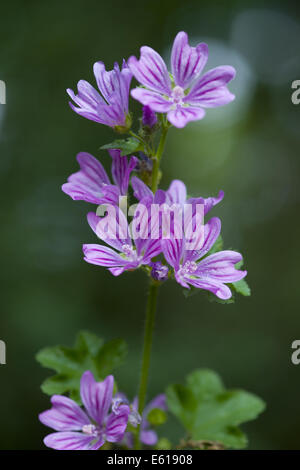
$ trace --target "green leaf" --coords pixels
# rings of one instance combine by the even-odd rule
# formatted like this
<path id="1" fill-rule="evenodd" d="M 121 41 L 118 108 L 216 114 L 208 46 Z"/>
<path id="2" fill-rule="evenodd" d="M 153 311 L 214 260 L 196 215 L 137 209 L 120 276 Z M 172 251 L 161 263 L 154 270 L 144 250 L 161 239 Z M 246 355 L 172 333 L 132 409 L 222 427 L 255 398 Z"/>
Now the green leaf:
<path id="1" fill-rule="evenodd" d="M 195 371 L 188 376 L 186 385 L 171 385 L 167 390 L 167 401 L 169 409 L 181 422 L 191 438 L 195 440 L 206 440 L 219 442 L 230 448 L 242 448 L 246 446 L 247 442 L 247 438 L 238 426 L 243 423 L 254 419 L 265 409 L 265 405 L 263 401 L 255 395 L 242 390 L 226 390 L 219 376 L 214 371 L 203 369 Z"/>
<path id="2" fill-rule="evenodd" d="M 158 408 L 153 408 L 148 414 L 147 419 L 151 425 L 156 426 L 157 426 L 161 425 L 165 423 L 167 419 L 167 415 L 166 412 Z"/>
<path id="3" fill-rule="evenodd" d="M 111 143 L 101 146 L 100 149 L 120 149 L 123 156 L 129 155 L 135 152 L 143 150 L 143 146 L 141 142 L 137 139 L 133 137 L 128 137 L 130 138 L 122 139 L 118 139 L 116 140 Z"/>
<path id="4" fill-rule="evenodd" d="M 74 348 L 59 346 L 50 347 L 42 349 L 36 356 L 37 361 L 44 367 L 55 370 L 57 374 L 45 380 L 41 387 L 44 393 L 49 395 L 56 394 L 63 394 L 68 392 L 75 401 L 79 401 L 80 378 L 85 370 L 90 370 L 94 375 L 96 380 L 102 380 L 117 367 L 122 363 L 127 353 L 127 347 L 125 342 L 120 339 L 113 340 L 106 343 L 95 335 L 86 331 L 83 331 L 78 334 Z"/>
<path id="5" fill-rule="evenodd" d="M 95 356 L 95 362 L 97 371 L 99 376 L 105 377 L 113 370 L 118 367 L 122 363 L 125 358 L 127 354 L 127 345 L 125 341 L 121 339 L 114 339 L 104 344 L 100 350 Z"/>
<path id="6" fill-rule="evenodd" d="M 232 283 L 232 286 L 236 292 L 244 296 L 250 296 L 251 294 L 251 290 L 248 284 L 245 279 L 240 279 L 242 280 Z"/>
<path id="7" fill-rule="evenodd" d="M 246 280 L 244 279 L 240 279 L 242 280 L 233 283 L 229 286 L 236 292 L 244 296 L 250 296 L 251 294 L 251 290 Z M 243 260 L 239 262 L 235 265 L 236 270 L 237 269 L 241 269 L 243 265 Z"/>

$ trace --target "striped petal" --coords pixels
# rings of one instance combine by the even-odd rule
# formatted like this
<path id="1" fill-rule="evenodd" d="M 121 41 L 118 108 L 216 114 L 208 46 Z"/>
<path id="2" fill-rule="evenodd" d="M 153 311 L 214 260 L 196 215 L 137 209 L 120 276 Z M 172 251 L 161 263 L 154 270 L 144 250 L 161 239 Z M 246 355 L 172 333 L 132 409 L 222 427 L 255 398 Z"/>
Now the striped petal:
<path id="1" fill-rule="evenodd" d="M 122 156 L 120 150 L 116 149 L 108 150 L 113 161 L 111 170 L 113 178 L 115 183 L 119 188 L 122 195 L 126 195 L 128 190 L 129 178 L 131 173 L 136 166 L 138 159 L 135 157 L 131 157 L 128 162 L 127 156 Z"/>
<path id="2" fill-rule="evenodd" d="M 140 49 L 140 60 L 133 56 L 129 57 L 128 64 L 130 69 L 134 76 L 141 84 L 154 91 L 170 96 L 171 92 L 171 83 L 168 71 L 164 61 L 160 55 L 150 47 L 145 46 Z"/>
<path id="3" fill-rule="evenodd" d="M 95 443 L 95 436 L 86 435 L 82 433 L 76 432 L 56 432 L 45 437 L 44 444 L 48 447 L 57 450 L 96 450 L 101 447 L 104 443 L 104 439 L 102 437 L 97 439 Z"/>
<path id="4" fill-rule="evenodd" d="M 80 384 L 80 393 L 82 401 L 89 415 L 95 422 L 101 426 L 108 413 L 109 408 L 111 404 L 112 400 L 114 381 L 114 379 L 112 375 L 107 376 L 106 379 L 101 382 L 96 382 L 93 375 L 90 371 L 86 371 L 82 376 Z"/>
<path id="5" fill-rule="evenodd" d="M 136 176 L 131 177 L 131 183 L 134 193 L 134 197 L 140 201 L 141 200 L 146 197 L 149 197 L 152 201 L 153 197 L 153 194 L 150 188 L 141 180 Z"/>
<path id="6" fill-rule="evenodd" d="M 203 242 L 201 248 L 194 250 L 186 250 L 185 257 L 184 261 L 195 261 L 199 259 L 205 255 L 211 249 L 218 237 L 220 233 L 221 229 L 221 222 L 219 218 L 214 217 L 207 222 L 204 227 L 204 233 Z"/>
<path id="7" fill-rule="evenodd" d="M 94 157 L 90 153 L 82 152 L 77 155 L 77 160 L 80 166 L 80 171 L 73 174 L 68 178 L 68 182 L 62 186 L 62 190 L 74 200 L 82 200 L 97 204 L 101 203 L 102 192 L 103 186 L 110 183 L 108 176 L 101 163 Z"/>
<path id="8" fill-rule="evenodd" d="M 247 271 L 237 270 L 235 267 L 236 264 L 242 260 L 242 255 L 239 253 L 230 250 L 217 252 L 211 255 L 199 262 L 195 274 L 201 278 L 206 278 L 216 280 L 222 282 L 235 282 L 240 280 L 246 276 Z"/>
<path id="9" fill-rule="evenodd" d="M 201 120 L 205 115 L 205 111 L 201 108 L 193 107 L 192 106 L 186 107 L 178 106 L 175 109 L 171 109 L 167 114 L 168 121 L 172 124 L 178 128 L 183 128 L 188 122 L 197 120 Z"/>
<path id="10" fill-rule="evenodd" d="M 167 197 L 167 201 L 165 202 L 172 204 L 180 204 L 184 205 L 186 201 L 186 197 L 187 193 L 185 184 L 182 181 L 178 180 L 173 180 L 169 187 L 169 188 L 166 192 Z"/>
<path id="11" fill-rule="evenodd" d="M 113 413 L 108 416 L 106 427 L 106 440 L 109 442 L 118 442 L 122 440 L 127 426 L 130 409 L 128 405 L 119 405 L 117 414 Z"/>
<path id="12" fill-rule="evenodd" d="M 204 205 L 204 215 L 205 215 L 217 204 L 223 200 L 224 196 L 224 191 L 220 190 L 218 195 L 217 197 L 213 197 L 203 198 L 202 197 L 198 198 L 190 198 L 187 200 L 187 204 L 191 204 L 193 205 L 197 204 Z"/>
<path id="13" fill-rule="evenodd" d="M 235 77 L 235 69 L 230 66 L 219 66 L 209 71 L 200 78 L 193 86 L 188 94 L 183 101 L 188 104 L 209 108 L 225 105 L 232 101 L 235 97 L 227 88 L 226 84 Z"/>
<path id="14" fill-rule="evenodd" d="M 84 260 L 89 263 L 110 268 L 117 267 L 126 266 L 127 261 L 123 258 L 117 253 L 115 251 L 108 247 L 96 244 L 85 244 L 83 246 Z"/>
<path id="15" fill-rule="evenodd" d="M 171 238 L 173 239 L 168 239 L 162 240 L 162 249 L 166 260 L 175 270 L 175 271 L 179 269 L 180 261 L 183 254 L 184 246 L 183 239 L 179 239 Z"/>
<path id="16" fill-rule="evenodd" d="M 65 396 L 57 395 L 53 395 L 51 398 L 52 408 L 44 412 L 39 415 L 39 420 L 45 425 L 57 431 L 73 431 L 80 430 L 85 425 L 90 424 L 90 421 L 88 417 L 85 412 L 81 409 L 79 405 L 69 398 Z"/>
<path id="17" fill-rule="evenodd" d="M 227 300 L 227 299 L 231 298 L 232 294 L 230 288 L 226 285 L 218 281 L 211 279 L 189 279 L 187 282 L 197 288 L 207 290 L 211 292 L 219 298 L 223 300 Z"/>
<path id="18" fill-rule="evenodd" d="M 168 112 L 171 108 L 172 102 L 165 98 L 160 94 L 154 91 L 149 90 L 142 88 L 136 88 L 131 91 L 132 97 L 144 105 L 149 106 L 152 110 L 156 112 L 163 113 Z"/>
<path id="19" fill-rule="evenodd" d="M 189 46 L 188 39 L 188 35 L 184 32 L 179 32 L 174 41 L 171 56 L 171 64 L 172 72 L 176 85 L 177 85 L 185 89 L 189 87 L 194 80 L 200 75 L 208 59 L 208 47 L 205 43 L 201 43 L 194 47 Z"/>

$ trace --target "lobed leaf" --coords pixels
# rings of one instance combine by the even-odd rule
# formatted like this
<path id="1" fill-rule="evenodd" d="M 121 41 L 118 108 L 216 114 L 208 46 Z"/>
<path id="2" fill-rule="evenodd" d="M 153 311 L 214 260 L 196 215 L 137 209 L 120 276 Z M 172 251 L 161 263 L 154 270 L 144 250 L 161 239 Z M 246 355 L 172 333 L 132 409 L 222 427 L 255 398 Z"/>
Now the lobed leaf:
<path id="1" fill-rule="evenodd" d="M 258 397 L 248 392 L 241 390 L 226 390 L 218 374 L 210 370 L 202 369 L 192 372 L 187 378 L 186 385 L 172 385 L 167 388 L 167 401 L 169 409 L 181 422 L 192 440 L 202 440 L 215 441 L 221 443 L 230 448 L 241 448 L 245 447 L 247 443 L 247 439 L 244 433 L 239 429 L 239 425 L 245 422 L 255 419 L 265 408 L 265 403 Z"/>

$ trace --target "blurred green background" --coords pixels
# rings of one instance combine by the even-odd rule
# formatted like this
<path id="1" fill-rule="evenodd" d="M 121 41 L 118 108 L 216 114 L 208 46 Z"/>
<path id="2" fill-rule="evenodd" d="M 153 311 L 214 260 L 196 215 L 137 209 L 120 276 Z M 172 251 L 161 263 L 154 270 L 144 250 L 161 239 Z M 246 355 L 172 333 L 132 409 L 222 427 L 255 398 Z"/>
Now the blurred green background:
<path id="1" fill-rule="evenodd" d="M 256 421 L 243 428 L 249 435 L 251 449 L 300 449 L 299 427 L 300 405 L 300 367 L 291 364 L 291 342 L 300 337 L 298 263 L 300 224 L 298 219 L 299 129 L 299 108 L 291 103 L 291 82 L 300 78 L 299 56 L 300 24 L 296 1 L 184 1 L 103 2 L 91 1 L 54 2 L 12 1 L 1 4 L 0 78 L 7 83 L 7 105 L 0 105 L 1 251 L 1 299 L 0 338 L 7 343 L 7 365 L 0 365 L 0 449 L 39 449 L 48 430 L 38 422 L 37 414 L 49 406 L 49 398 L 40 391 L 40 382 L 50 374 L 35 362 L 35 354 L 42 347 L 59 343 L 71 345 L 78 329 L 88 329 L 108 339 L 123 336 L 129 343 L 128 361 L 116 374 L 120 387 L 130 396 L 135 395 L 139 373 L 147 280 L 140 271 L 115 278 L 104 269 L 86 264 L 82 259 L 81 244 L 97 242 L 86 222 L 85 215 L 92 208 L 84 202 L 74 202 L 59 189 L 70 173 L 78 169 L 74 158 L 79 151 L 87 151 L 99 157 L 107 169 L 110 157 L 98 148 L 115 137 L 110 129 L 80 117 L 70 110 L 65 88 L 75 88 L 78 80 L 84 78 L 94 83 L 92 64 L 101 59 L 109 67 L 132 54 L 138 55 L 140 46 L 147 44 L 159 51 L 167 60 L 173 39 L 179 30 L 187 31 L 193 44 L 205 40 L 211 49 L 207 68 L 223 64 L 235 65 L 238 77 L 230 87 L 237 99 L 227 107 L 208 111 L 205 120 L 190 124 L 183 130 L 171 129 L 163 162 L 163 188 L 174 178 L 184 179 L 191 195 L 216 195 L 221 188 L 225 191 L 225 199 L 213 212 L 222 218 L 225 247 L 239 250 L 244 254 L 253 295 L 229 305 L 209 303 L 200 295 L 185 299 L 179 286 L 170 282 L 161 289 L 151 370 L 149 397 L 164 390 L 169 383 L 182 382 L 187 373 L 198 367 L 212 368 L 220 373 L 228 387 L 241 387 L 258 394 L 267 401 L 267 411 Z M 179 436 L 178 425 L 171 419 L 167 430 L 175 443 Z M 140 112 L 139 104 L 131 101 L 131 111 Z"/>

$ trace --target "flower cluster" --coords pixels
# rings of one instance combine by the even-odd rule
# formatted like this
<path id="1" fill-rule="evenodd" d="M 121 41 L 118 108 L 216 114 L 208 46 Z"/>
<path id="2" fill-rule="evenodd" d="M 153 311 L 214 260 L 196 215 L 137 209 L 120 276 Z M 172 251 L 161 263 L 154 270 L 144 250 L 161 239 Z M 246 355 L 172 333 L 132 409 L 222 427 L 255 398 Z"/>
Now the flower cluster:
<path id="1" fill-rule="evenodd" d="M 240 253 L 225 251 L 208 255 L 220 233 L 221 223 L 217 217 L 204 224 L 203 217 L 225 196 L 221 190 L 218 197 L 202 198 L 188 198 L 184 182 L 174 180 L 167 191 L 159 189 L 154 194 L 146 183 L 133 172 L 137 173 L 147 160 L 151 163 L 148 172 L 154 179 L 154 171 L 151 150 L 140 159 L 123 155 L 120 148 L 108 150 L 112 160 L 112 182 L 100 162 L 87 152 L 78 154 L 79 171 L 71 175 L 61 189 L 75 200 L 82 200 L 94 204 L 111 206 L 116 209 L 103 218 L 92 212 L 88 213 L 88 221 L 92 229 L 104 244 L 87 244 L 83 245 L 84 259 L 89 263 L 106 267 L 114 276 L 144 266 L 156 281 L 161 281 L 173 276 L 175 280 L 185 288 L 194 287 L 209 290 L 222 299 L 231 298 L 231 292 L 226 283 L 236 282 L 245 276 L 247 272 L 236 269 L 236 264 L 242 260 Z M 235 77 L 235 70 L 229 66 L 220 66 L 201 75 L 208 58 L 208 46 L 203 42 L 194 47 L 189 46 L 186 32 L 179 32 L 174 41 L 171 54 L 171 75 L 161 56 L 150 47 L 141 47 L 141 58 L 130 57 L 127 63 L 123 61 L 122 70 L 116 63 L 112 71 L 107 72 L 102 61 L 94 64 L 94 73 L 100 93 L 84 80 L 78 81 L 78 95 L 68 88 L 69 94 L 78 107 L 70 103 L 72 109 L 81 115 L 124 132 L 129 130 L 131 122 L 128 106 L 130 83 L 133 75 L 141 86 L 133 89 L 130 94 L 144 105 L 141 124 L 151 134 L 158 126 L 157 112 L 162 118 L 165 113 L 169 123 L 179 128 L 184 127 L 189 121 L 202 119 L 205 113 L 204 108 L 225 105 L 235 98 L 226 85 Z M 189 229 L 177 237 L 176 228 L 185 229 L 180 222 L 167 230 L 168 238 L 161 222 L 170 218 L 175 206 L 178 214 L 186 216 L 186 206 L 190 206 Z M 138 205 L 132 217 L 136 235 L 133 240 L 132 229 L 123 210 L 122 198 L 127 198 L 130 182 Z M 161 210 L 154 214 L 149 206 L 159 206 Z M 197 217 L 197 209 L 202 205 L 202 218 Z M 150 227 L 157 229 L 154 237 Z M 196 242 L 190 246 L 190 238 Z"/>
<path id="2" fill-rule="evenodd" d="M 207 255 L 220 235 L 221 227 L 221 220 L 214 217 L 204 224 L 197 217 L 197 207 L 202 208 L 203 217 L 207 215 L 210 210 L 223 199 L 224 194 L 222 190 L 217 197 L 202 198 L 204 197 L 188 198 L 185 184 L 179 180 L 174 180 L 166 191 L 159 189 L 154 195 L 148 186 L 136 175 L 131 176 L 139 160 L 133 156 L 129 159 L 121 154 L 120 150 L 109 150 L 112 160 L 112 171 L 113 185 L 99 160 L 88 153 L 80 153 L 77 157 L 81 170 L 70 176 L 67 183 L 61 189 L 75 200 L 83 200 L 98 205 L 105 205 L 108 214 L 101 218 L 94 212 L 88 212 L 88 223 L 100 240 L 106 244 L 83 244 L 84 260 L 89 263 L 105 267 L 115 276 L 142 267 L 147 267 L 155 280 L 161 281 L 173 276 L 175 280 L 185 288 L 194 287 L 209 290 L 221 299 L 231 298 L 231 290 L 226 284 L 238 281 L 246 275 L 246 271 L 237 270 L 235 265 L 243 259 L 240 254 L 229 250 Z M 169 214 L 173 211 L 181 216 L 187 213 L 186 208 L 190 208 L 189 226 L 194 225 L 193 230 L 182 230 L 176 238 L 175 228 L 171 227 L 167 237 L 163 229 L 163 223 L 166 219 L 170 220 Z M 122 198 L 128 196 L 129 183 L 131 183 L 133 194 L 137 201 L 131 225 L 120 206 Z M 191 232 L 197 242 L 192 249 L 188 246 Z M 155 229 L 153 235 L 151 228 Z"/>
<path id="3" fill-rule="evenodd" d="M 77 96 L 72 89 L 67 89 L 68 94 L 77 106 L 70 102 L 71 108 L 78 114 L 86 118 L 117 129 L 122 132 L 130 128 L 131 120 L 128 108 L 129 92 L 132 75 L 138 81 L 141 86 L 131 90 L 132 97 L 148 107 L 144 110 L 143 117 L 144 121 L 152 127 L 156 121 L 155 113 L 166 113 L 168 121 L 176 127 L 183 128 L 188 122 L 202 119 L 205 115 L 205 108 L 212 108 L 228 104 L 234 99 L 234 95 L 228 90 L 227 85 L 235 76 L 235 69 L 230 66 L 219 66 L 201 75 L 208 58 L 208 45 L 200 42 L 196 47 L 191 47 L 188 42 L 188 35 L 184 32 L 179 32 L 174 41 L 171 54 L 171 68 L 172 74 L 170 74 L 162 57 L 152 48 L 145 46 L 140 49 L 141 55 L 139 60 L 132 55 L 127 63 L 124 59 L 121 71 L 117 63 L 112 71 L 106 71 L 105 66 L 102 62 L 95 62 L 94 67 L 94 74 L 100 93 L 85 80 L 80 80 L 77 85 L 78 91 Z"/>

